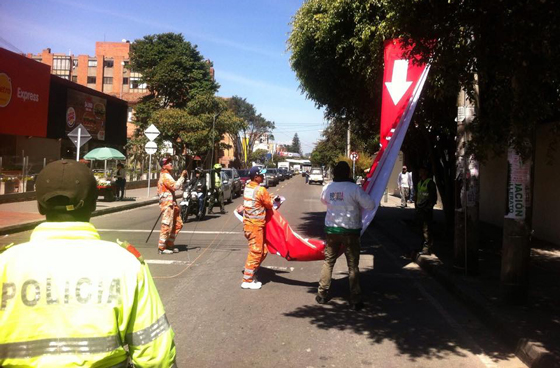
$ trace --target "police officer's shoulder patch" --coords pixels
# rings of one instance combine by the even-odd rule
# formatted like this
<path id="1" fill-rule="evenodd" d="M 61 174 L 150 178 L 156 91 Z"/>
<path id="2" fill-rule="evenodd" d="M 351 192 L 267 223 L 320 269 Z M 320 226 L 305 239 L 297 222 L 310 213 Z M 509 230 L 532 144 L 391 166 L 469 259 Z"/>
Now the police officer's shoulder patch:
<path id="1" fill-rule="evenodd" d="M 144 264 L 144 259 L 139 251 L 131 244 L 126 241 L 121 241 L 117 239 L 117 244 L 118 244 L 132 254 L 143 264 Z"/>

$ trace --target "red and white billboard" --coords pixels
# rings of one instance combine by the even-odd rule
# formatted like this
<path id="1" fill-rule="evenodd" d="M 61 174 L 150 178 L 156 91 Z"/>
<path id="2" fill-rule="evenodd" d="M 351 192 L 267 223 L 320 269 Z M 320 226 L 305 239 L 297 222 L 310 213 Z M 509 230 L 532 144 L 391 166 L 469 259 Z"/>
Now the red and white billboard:
<path id="1" fill-rule="evenodd" d="M 0 134 L 46 137 L 47 131 L 48 107 L 50 79 L 50 70 L 49 66 L 1 48 L 0 49 Z"/>

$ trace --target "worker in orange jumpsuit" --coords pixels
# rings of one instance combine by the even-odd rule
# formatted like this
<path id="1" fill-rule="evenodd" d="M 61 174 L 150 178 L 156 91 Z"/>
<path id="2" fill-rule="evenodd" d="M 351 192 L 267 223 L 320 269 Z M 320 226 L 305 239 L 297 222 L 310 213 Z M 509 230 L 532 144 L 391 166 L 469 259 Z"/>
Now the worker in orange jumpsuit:
<path id="1" fill-rule="evenodd" d="M 244 274 L 241 288 L 246 289 L 261 289 L 262 283 L 255 280 L 255 274 L 268 253 L 265 243 L 265 219 L 267 210 L 272 210 L 273 206 L 272 198 L 266 189 L 259 184 L 263 183 L 265 170 L 262 170 L 258 167 L 252 167 L 249 172 L 249 176 L 251 180 L 246 186 L 244 190 L 244 200 L 243 204 L 244 210 L 243 220 L 244 226 L 244 234 L 248 241 L 248 254 L 244 270 Z"/>
<path id="2" fill-rule="evenodd" d="M 184 225 L 180 216 L 180 209 L 175 198 L 175 191 L 181 187 L 187 174 L 186 170 L 183 171 L 179 179 L 175 181 L 171 174 L 173 171 L 173 164 L 171 158 L 164 158 L 159 162 L 162 168 L 157 186 L 158 190 L 159 203 L 162 214 L 161 229 L 158 244 L 158 250 L 159 254 L 170 254 L 178 252 L 178 249 L 173 246 L 177 235 Z"/>

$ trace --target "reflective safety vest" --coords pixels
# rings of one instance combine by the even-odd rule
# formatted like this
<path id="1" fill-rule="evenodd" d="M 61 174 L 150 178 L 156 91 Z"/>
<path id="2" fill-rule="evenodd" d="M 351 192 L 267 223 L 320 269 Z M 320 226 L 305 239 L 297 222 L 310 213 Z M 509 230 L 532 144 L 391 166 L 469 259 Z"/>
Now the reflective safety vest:
<path id="1" fill-rule="evenodd" d="M 244 224 L 250 225 L 265 226 L 266 209 L 272 209 L 272 200 L 268 192 L 265 188 L 260 186 L 257 182 L 252 181 L 246 185 L 243 196 L 244 200 L 243 204 L 244 208 Z"/>
<path id="2" fill-rule="evenodd" d="M 427 205 L 430 199 L 429 197 L 430 195 L 428 188 L 429 183 L 433 180 L 429 178 L 427 178 L 427 179 L 418 183 L 417 198 L 416 206 L 419 207 L 423 207 Z"/>
<path id="3" fill-rule="evenodd" d="M 214 184 L 216 189 L 221 188 L 222 183 L 221 179 L 221 175 L 219 171 L 215 171 L 214 174 L 215 175 L 214 179 Z"/>
<path id="4" fill-rule="evenodd" d="M 0 366 L 51 367 L 85 366 L 106 367 L 126 367 L 128 358 L 137 367 L 175 367 L 175 346 L 173 340 L 174 336 L 148 267 L 135 248 L 125 243 L 119 244 L 101 240 L 94 226 L 85 222 L 46 222 L 36 227 L 29 242 L 10 247 L 0 254 Z"/>
<path id="5" fill-rule="evenodd" d="M 166 170 L 162 170 L 157 185 L 158 193 L 160 208 L 163 209 L 172 205 L 176 204 L 176 200 L 174 194 L 176 190 L 180 189 L 184 181 L 184 177 L 182 175 L 176 182 L 173 178 L 170 173 Z"/>

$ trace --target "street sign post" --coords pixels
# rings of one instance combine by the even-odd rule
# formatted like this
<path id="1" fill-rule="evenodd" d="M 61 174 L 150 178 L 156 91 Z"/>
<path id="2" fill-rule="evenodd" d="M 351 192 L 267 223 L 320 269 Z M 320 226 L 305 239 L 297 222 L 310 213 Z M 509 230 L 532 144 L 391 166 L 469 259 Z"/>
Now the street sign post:
<path id="1" fill-rule="evenodd" d="M 159 136 L 160 132 L 155 126 L 155 125 L 151 124 L 144 132 L 144 135 L 152 142 Z"/>
<path id="2" fill-rule="evenodd" d="M 92 138 L 88 131 L 86 129 L 82 124 L 79 124 L 76 128 L 69 133 L 68 132 L 68 136 L 73 143 L 77 148 L 76 161 L 79 161 L 80 147 L 86 143 Z"/>
<path id="3" fill-rule="evenodd" d="M 157 145 L 154 141 L 150 141 L 146 143 L 145 148 L 146 153 L 149 155 L 149 164 L 148 181 L 148 185 L 147 196 L 149 199 L 150 195 L 150 190 L 151 170 L 151 161 L 152 155 L 156 153 L 157 151 Z M 153 127 L 153 126 L 154 125 L 150 126 Z"/>
<path id="4" fill-rule="evenodd" d="M 359 158 L 359 154 L 356 152 L 351 152 L 350 157 L 353 163 L 353 177 L 355 180 L 355 163 Z"/>

